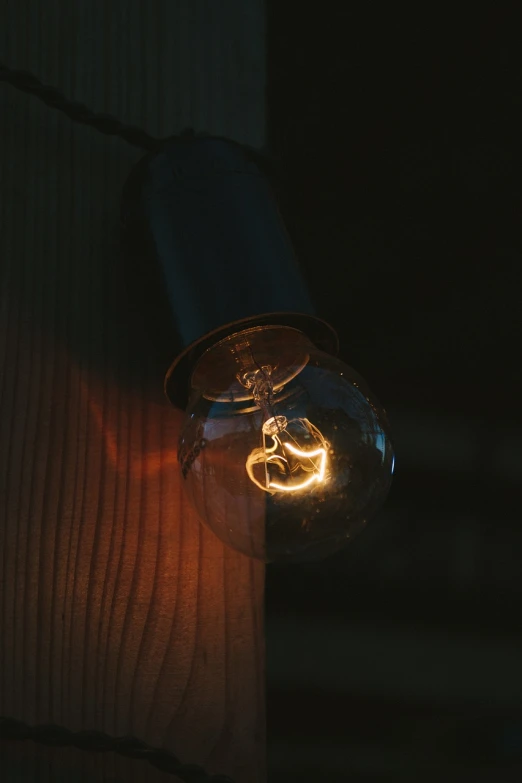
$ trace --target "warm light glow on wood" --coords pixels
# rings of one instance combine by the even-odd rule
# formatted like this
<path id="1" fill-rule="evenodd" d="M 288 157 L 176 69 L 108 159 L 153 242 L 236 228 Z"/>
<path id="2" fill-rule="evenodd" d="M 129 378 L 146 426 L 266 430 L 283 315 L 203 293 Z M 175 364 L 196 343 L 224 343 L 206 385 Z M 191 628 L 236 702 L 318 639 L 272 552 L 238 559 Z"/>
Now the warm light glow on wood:
<path id="1" fill-rule="evenodd" d="M 126 454 L 124 463 L 122 450 L 118 443 L 118 434 L 111 421 L 106 417 L 100 403 L 89 389 L 86 381 L 80 380 L 82 389 L 95 422 L 103 437 L 106 453 L 111 463 L 116 470 L 122 471 L 134 477 L 140 478 L 157 475 L 160 471 L 173 470 L 179 473 L 179 467 L 177 453 L 177 445 L 178 431 L 173 432 L 171 425 L 170 432 L 174 439 L 172 448 L 157 449 L 153 451 L 145 450 L 141 453 Z M 169 418 L 179 426 L 181 422 L 181 413 L 172 408 Z M 160 416 L 160 405 L 150 407 L 156 407 Z"/>
<path id="2" fill-rule="evenodd" d="M 4 474 L 10 510 L 2 541 L 4 593 L 0 608 L 0 712 L 33 723 L 54 722 L 72 729 L 96 728 L 116 735 L 130 733 L 154 745 L 165 745 L 187 762 L 202 763 L 211 771 L 229 771 L 239 782 L 256 779 L 250 760 L 257 757 L 263 730 L 263 565 L 226 548 L 202 525 L 184 497 L 175 449 L 181 416 L 169 406 L 150 402 L 140 393 L 85 373 L 47 338 L 43 338 L 41 368 L 26 374 L 26 393 L 12 398 L 15 448 L 2 438 L 0 454 L 4 468 L 10 455 L 10 466 Z M 24 430 L 25 412 L 20 403 L 36 410 L 38 397 L 53 401 L 52 416 L 33 418 L 32 430 Z M 33 496 L 26 503 L 18 487 L 20 470 L 28 470 Z M 47 372 L 43 357 L 52 353 L 60 369 L 57 383 Z M 20 329 L 21 357 L 30 355 L 26 348 L 35 335 Z M 252 770 L 243 778 L 239 767 Z M 162 780 L 153 773 L 146 780 Z"/>

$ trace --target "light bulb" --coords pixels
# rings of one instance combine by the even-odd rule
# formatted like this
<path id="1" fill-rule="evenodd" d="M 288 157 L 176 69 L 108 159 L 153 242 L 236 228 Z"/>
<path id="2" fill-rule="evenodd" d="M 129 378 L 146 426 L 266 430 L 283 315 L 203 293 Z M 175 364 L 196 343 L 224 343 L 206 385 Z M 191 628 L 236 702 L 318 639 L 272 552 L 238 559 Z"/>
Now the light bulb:
<path id="1" fill-rule="evenodd" d="M 165 393 L 172 404 L 186 412 L 178 449 L 184 487 L 201 520 L 226 544 L 246 554 L 264 560 L 293 560 L 318 558 L 340 548 L 357 533 L 384 500 L 391 481 L 393 458 L 385 413 L 354 371 L 334 357 L 338 340 L 332 328 L 318 317 L 270 184 L 247 150 L 230 141 L 211 138 L 169 139 L 158 152 L 140 161 L 124 187 L 122 221 L 129 273 L 144 307 L 144 327 L 153 336 L 154 354 L 176 356 L 165 378 Z"/>
<path id="2" fill-rule="evenodd" d="M 186 492 L 202 521 L 226 544 L 248 555 L 268 561 L 318 559 L 343 547 L 365 524 L 387 496 L 393 470 L 393 455 L 385 414 L 360 377 L 344 363 L 317 348 L 303 332 L 290 326 L 273 324 L 239 330 L 210 345 L 195 363 L 190 380 L 190 395 L 180 439 L 179 458 Z"/>

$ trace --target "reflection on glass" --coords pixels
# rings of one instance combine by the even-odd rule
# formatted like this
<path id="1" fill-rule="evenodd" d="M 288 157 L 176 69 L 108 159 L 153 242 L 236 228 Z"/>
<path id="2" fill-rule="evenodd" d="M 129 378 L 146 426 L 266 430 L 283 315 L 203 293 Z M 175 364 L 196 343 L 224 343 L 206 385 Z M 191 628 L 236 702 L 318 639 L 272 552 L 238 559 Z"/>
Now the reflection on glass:
<path id="1" fill-rule="evenodd" d="M 318 350 L 303 333 L 289 327 L 267 326 L 244 331 L 221 340 L 201 357 L 191 377 L 192 392 L 180 440 L 179 458 L 187 492 L 202 521 L 225 543 L 251 556 L 267 560 L 298 560 L 320 558 L 342 547 L 361 528 L 386 498 L 393 469 L 393 456 L 385 413 L 357 374 L 343 362 Z"/>

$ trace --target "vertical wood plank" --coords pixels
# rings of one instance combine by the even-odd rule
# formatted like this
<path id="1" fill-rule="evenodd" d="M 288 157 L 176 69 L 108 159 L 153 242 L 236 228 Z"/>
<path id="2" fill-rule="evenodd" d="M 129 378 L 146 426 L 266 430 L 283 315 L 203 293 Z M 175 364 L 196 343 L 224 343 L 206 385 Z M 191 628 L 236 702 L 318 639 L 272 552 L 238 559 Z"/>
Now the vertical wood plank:
<path id="1" fill-rule="evenodd" d="M 92 728 L 116 735 L 129 733 L 215 772 L 227 772 L 239 783 L 264 781 L 263 566 L 225 548 L 196 519 L 182 495 L 176 457 L 180 416 L 162 399 L 162 380 L 146 337 L 138 333 L 118 279 L 118 210 L 122 184 L 141 154 L 122 142 L 73 123 L 6 85 L 0 85 L 0 604 L 0 713 L 32 723 L 54 722 L 74 730 Z M 168 135 L 190 125 L 260 147 L 264 139 L 263 3 L 228 0 L 222 14 L 207 14 L 202 0 L 186 3 L 157 2 L 154 14 L 146 0 L 6 2 L 0 17 L 0 58 L 15 67 L 28 68 L 72 97 L 160 135 Z M 94 757 L 89 763 L 81 752 L 0 743 L 0 763 L 18 779 L 59 780 L 72 765 L 82 765 L 82 780 L 166 780 L 171 778 L 124 759 Z"/>

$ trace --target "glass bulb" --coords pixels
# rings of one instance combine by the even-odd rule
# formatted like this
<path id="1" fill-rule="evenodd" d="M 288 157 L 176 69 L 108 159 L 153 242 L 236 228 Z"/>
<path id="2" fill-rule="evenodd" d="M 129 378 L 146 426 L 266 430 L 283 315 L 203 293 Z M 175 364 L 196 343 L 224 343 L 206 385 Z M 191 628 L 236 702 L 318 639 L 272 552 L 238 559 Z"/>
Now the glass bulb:
<path id="1" fill-rule="evenodd" d="M 186 490 L 202 521 L 226 544 L 250 556 L 269 561 L 318 559 L 339 549 L 358 532 L 386 498 L 393 471 L 393 455 L 385 413 L 367 389 L 363 380 L 343 362 L 317 349 L 301 331 L 285 326 L 261 326 L 230 335 L 207 350 L 198 361 L 191 378 L 191 394 L 180 438 L 179 459 Z"/>

